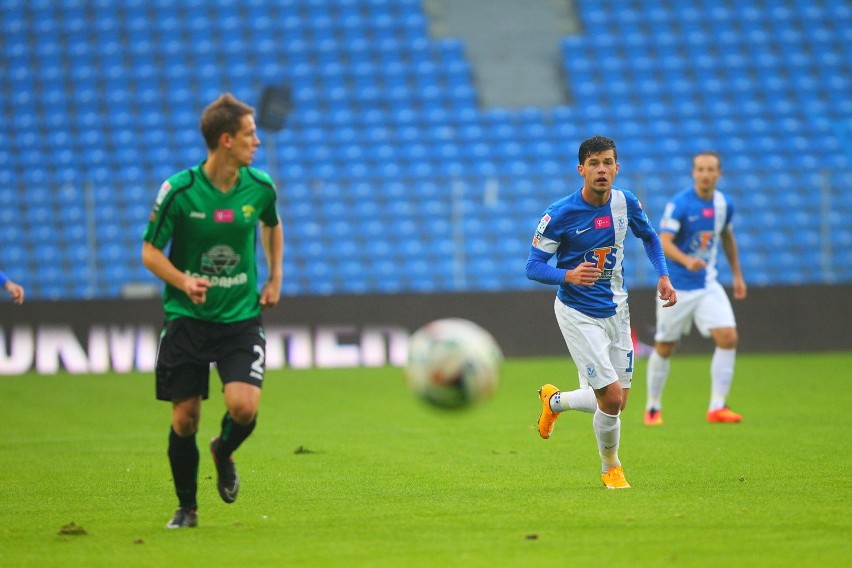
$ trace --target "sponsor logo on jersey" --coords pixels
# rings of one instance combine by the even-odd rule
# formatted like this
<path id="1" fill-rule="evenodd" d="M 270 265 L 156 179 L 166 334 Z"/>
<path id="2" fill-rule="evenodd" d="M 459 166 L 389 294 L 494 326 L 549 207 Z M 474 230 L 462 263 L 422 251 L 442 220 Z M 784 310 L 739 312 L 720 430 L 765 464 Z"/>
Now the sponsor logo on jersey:
<path id="1" fill-rule="evenodd" d="M 245 272 L 233 273 L 235 267 L 239 264 L 240 256 L 230 247 L 226 245 L 217 245 L 202 254 L 201 265 L 201 274 L 196 274 L 186 271 L 191 276 L 197 278 L 203 278 L 209 281 L 211 286 L 225 288 L 244 285 L 248 282 L 248 276 Z"/>
<path id="2" fill-rule="evenodd" d="M 670 231 L 675 233 L 679 230 L 681 225 L 679 221 L 670 217 L 661 219 L 660 225 L 661 229 Z"/>
<path id="3" fill-rule="evenodd" d="M 155 201 L 155 205 L 157 206 L 161 205 L 167 193 L 171 190 L 171 186 L 169 182 L 165 181 L 161 186 Z"/>
<path id="4" fill-rule="evenodd" d="M 595 229 L 601 229 L 608 228 L 612 226 L 612 218 L 609 216 L 605 216 L 601 217 L 598 217 L 594 219 L 593 225 Z"/>
<path id="5" fill-rule="evenodd" d="M 201 270 L 203 274 L 210 275 L 231 274 L 232 270 L 239 264 L 241 257 L 230 246 L 224 245 L 217 245 L 202 254 L 201 265 Z"/>
<path id="6" fill-rule="evenodd" d="M 702 211 L 702 216 L 705 218 L 713 218 L 715 214 L 714 210 L 711 206 L 710 208 L 703 208 Z"/>
<path id="7" fill-rule="evenodd" d="M 551 218 L 549 214 L 545 214 L 541 219 L 533 239 L 532 245 L 536 248 L 543 237 L 543 232 L 547 226 Z"/>
<path id="8" fill-rule="evenodd" d="M 190 218 L 201 219 L 206 219 L 206 213 L 203 212 L 193 211 L 189 214 Z"/>
<path id="9" fill-rule="evenodd" d="M 687 248 L 693 255 L 703 259 L 709 259 L 713 247 L 715 242 L 715 233 L 712 231 L 701 231 L 695 233 Z"/>
<path id="10" fill-rule="evenodd" d="M 245 285 L 248 281 L 248 277 L 246 273 L 241 273 L 231 276 L 212 276 L 205 274 L 198 274 L 187 270 L 185 273 L 194 278 L 202 278 L 210 282 L 211 287 L 228 288 Z"/>
<path id="11" fill-rule="evenodd" d="M 590 250 L 585 253 L 582 261 L 594 263 L 596 267 L 602 271 L 599 280 L 608 280 L 612 278 L 617 259 L 617 253 L 618 249 L 615 247 L 603 247 Z"/>
<path id="12" fill-rule="evenodd" d="M 214 222 L 219 223 L 229 223 L 234 222 L 234 211 L 231 209 L 218 209 L 214 211 Z"/>

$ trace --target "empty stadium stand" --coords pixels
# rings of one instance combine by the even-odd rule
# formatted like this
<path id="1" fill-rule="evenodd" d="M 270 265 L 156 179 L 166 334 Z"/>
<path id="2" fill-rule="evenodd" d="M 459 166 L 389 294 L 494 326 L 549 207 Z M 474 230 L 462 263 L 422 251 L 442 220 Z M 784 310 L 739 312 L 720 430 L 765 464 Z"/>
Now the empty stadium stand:
<path id="1" fill-rule="evenodd" d="M 619 143 L 620 185 L 639 194 L 653 220 L 659 218 L 668 195 L 690 184 L 690 156 L 698 150 L 715 149 L 723 154 L 723 189 L 737 204 L 736 227 L 746 279 L 752 286 L 852 282 L 852 91 L 850 87 L 852 12 L 849 2 L 745 0 L 632 0 L 605 11 L 592 0 L 575 0 L 579 34 L 564 37 L 557 46 L 573 104 L 547 108 L 481 108 L 475 72 L 460 38 L 433 39 L 420 0 L 181 0 L 0 0 L 0 96 L 8 140 L 0 149 L 0 268 L 27 287 L 30 299 L 118 297 L 127 283 L 156 282 L 139 264 L 140 238 L 160 182 L 173 172 L 201 161 L 205 153 L 197 125 L 202 107 L 225 90 L 255 105 L 265 85 L 290 85 L 294 107 L 284 131 L 260 134 L 267 144 L 256 166 L 274 164 L 286 241 L 284 294 L 295 295 L 533 289 L 523 274 L 529 242 L 544 206 L 578 187 L 575 152 L 582 139 L 600 132 Z M 629 253 L 627 280 L 630 286 L 653 286 L 654 279 L 639 243 Z M 731 278 L 724 261 L 720 276 L 725 283 Z"/>

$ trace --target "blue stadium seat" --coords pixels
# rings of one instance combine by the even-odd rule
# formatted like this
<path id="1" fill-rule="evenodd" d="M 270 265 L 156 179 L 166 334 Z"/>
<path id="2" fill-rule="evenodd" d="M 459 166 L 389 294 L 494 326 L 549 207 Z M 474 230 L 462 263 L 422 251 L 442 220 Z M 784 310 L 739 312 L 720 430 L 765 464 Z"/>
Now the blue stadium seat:
<path id="1" fill-rule="evenodd" d="M 455 180 L 464 180 L 470 191 L 480 191 L 488 180 L 499 179 L 498 201 L 489 208 L 489 223 L 508 238 L 500 249 L 524 256 L 529 232 L 547 201 L 576 188 L 576 146 L 590 132 L 610 133 L 618 140 L 624 171 L 641 179 L 647 208 L 661 210 L 672 177 L 688 179 L 690 153 L 710 146 L 723 153 L 726 186 L 736 196 L 740 218 L 738 232 L 757 246 L 763 221 L 779 236 L 784 223 L 803 223 L 782 209 L 816 215 L 807 183 L 790 168 L 837 171 L 832 186 L 845 187 L 850 131 L 843 123 L 852 112 L 849 78 L 850 7 L 804 1 L 760 7 L 727 2 L 657 3 L 644 0 L 622 9 L 614 22 L 589 0 L 576 2 L 585 29 L 607 31 L 566 36 L 559 45 L 567 87 L 577 100 L 552 109 L 479 109 L 474 76 L 461 39 L 431 39 L 420 0 L 281 0 L 217 5 L 219 18 L 208 18 L 203 0 L 184 2 L 127 0 L 117 13 L 108 3 L 70 4 L 61 10 L 47 1 L 34 4 L 43 17 L 30 20 L 9 9 L 2 20 L 8 97 L 4 118 L 16 130 L 17 146 L 0 153 L 0 185 L 29 188 L 46 207 L 32 207 L 35 220 L 61 209 L 70 220 L 66 238 L 78 258 L 85 239 L 78 194 L 57 188 L 93 184 L 101 217 L 145 218 L 158 185 L 166 175 L 204 157 L 197 125 L 200 103 L 228 89 L 245 96 L 273 83 L 290 83 L 295 107 L 283 133 L 260 133 L 277 153 L 281 209 L 290 234 L 312 234 L 322 183 L 333 192 L 341 227 L 380 242 L 397 215 L 403 230 L 434 236 L 434 247 L 451 256 L 448 200 Z M 451 270 L 430 256 L 434 279 L 405 278 L 396 262 L 380 266 L 381 276 L 341 278 L 329 278 L 318 288 L 307 279 L 284 283 L 287 294 L 427 290 L 456 286 Z M 758 285 L 802 280 L 794 269 L 778 274 L 757 255 L 744 255 L 747 273 L 760 273 Z M 14 224 L 0 234 L 28 246 L 47 236 L 41 227 L 17 223 L 14 215 L 3 214 L 0 220 Z M 133 222 L 103 230 L 135 257 L 140 225 Z M 490 286 L 527 287 L 531 284 L 502 268 L 507 261 L 498 258 Z M 62 289 L 52 282 L 33 290 L 37 297 L 88 294 L 82 287 Z M 797 244 L 767 239 L 795 256 L 814 242 L 814 234 L 807 231 Z M 602 49 L 611 54 L 608 78 L 596 80 L 593 57 Z M 834 198 L 834 221 L 847 226 L 851 211 L 844 195 Z M 324 256 L 331 245 L 324 241 L 306 245 L 300 254 Z M 127 181 L 120 196 L 108 185 L 118 167 Z M 125 262 L 111 276 L 138 279 L 139 271 Z M 96 294 L 118 294 L 120 283 L 95 285 Z M 211 33 L 237 38 L 222 44 Z M 255 165 L 273 162 L 263 153 Z M 848 245 L 848 231 L 837 236 Z M 420 261 L 409 272 L 425 270 Z"/>

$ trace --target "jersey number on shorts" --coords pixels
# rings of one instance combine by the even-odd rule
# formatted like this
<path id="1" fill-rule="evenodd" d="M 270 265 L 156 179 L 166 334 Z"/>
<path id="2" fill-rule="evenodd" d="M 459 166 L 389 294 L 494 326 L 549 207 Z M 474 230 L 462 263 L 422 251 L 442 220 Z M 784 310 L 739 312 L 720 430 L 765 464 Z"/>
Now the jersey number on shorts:
<path id="1" fill-rule="evenodd" d="M 265 354 L 263 348 L 259 345 L 254 345 L 253 349 L 257 356 L 251 366 L 250 376 L 260 381 L 262 381 L 264 377 L 264 368 Z"/>

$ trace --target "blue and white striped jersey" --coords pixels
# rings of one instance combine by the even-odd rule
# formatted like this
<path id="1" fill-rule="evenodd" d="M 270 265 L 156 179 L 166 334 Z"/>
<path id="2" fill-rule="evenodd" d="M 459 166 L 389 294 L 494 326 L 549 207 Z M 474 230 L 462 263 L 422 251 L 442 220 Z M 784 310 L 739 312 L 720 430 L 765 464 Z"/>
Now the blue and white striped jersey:
<path id="1" fill-rule="evenodd" d="M 706 262 L 706 268 L 699 271 L 690 271 L 680 263 L 670 262 L 670 276 L 673 286 L 678 290 L 690 290 L 701 289 L 717 280 L 717 263 L 720 234 L 731 224 L 734 208 L 730 200 L 722 192 L 715 190 L 712 198 L 708 200 L 702 199 L 692 187 L 691 187 L 678 193 L 667 203 L 660 224 L 660 231 L 674 234 L 674 244 L 687 255 L 700 258 Z"/>
<path id="2" fill-rule="evenodd" d="M 547 208 L 536 230 L 525 272 L 529 278 L 548 284 L 560 285 L 557 296 L 565 304 L 591 317 L 609 317 L 626 306 L 627 294 L 623 271 L 624 241 L 628 227 L 642 240 L 647 254 L 659 275 L 668 275 L 667 267 L 658 236 L 634 194 L 613 187 L 610 200 L 600 208 L 583 200 L 580 190 L 561 199 Z M 577 286 L 564 282 L 565 272 L 586 261 L 595 263 L 603 272 L 593 286 Z M 546 264 L 556 254 L 556 267 Z"/>

